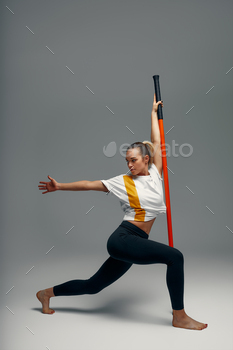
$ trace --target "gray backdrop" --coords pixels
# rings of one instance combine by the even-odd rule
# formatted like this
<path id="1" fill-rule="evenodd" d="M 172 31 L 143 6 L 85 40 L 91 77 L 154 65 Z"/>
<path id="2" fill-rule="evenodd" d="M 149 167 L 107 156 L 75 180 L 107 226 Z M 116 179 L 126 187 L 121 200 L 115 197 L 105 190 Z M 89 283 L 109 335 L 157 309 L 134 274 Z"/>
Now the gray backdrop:
<path id="1" fill-rule="evenodd" d="M 65 262 L 71 260 L 75 262 L 79 256 L 98 256 L 93 273 L 107 257 L 106 240 L 121 222 L 123 217 L 118 199 L 101 192 L 61 192 L 42 194 L 38 189 L 39 181 L 47 181 L 48 174 L 59 182 L 106 179 L 129 171 L 120 150 L 120 145 L 137 141 L 150 140 L 151 112 L 154 90 L 152 75 L 160 75 L 161 95 L 165 105 L 163 109 L 165 140 L 168 145 L 177 144 L 175 152 L 167 156 L 174 242 L 174 246 L 182 251 L 185 257 L 211 257 L 231 263 L 233 228 L 232 182 L 233 174 L 232 149 L 233 114 L 232 95 L 233 91 L 232 76 L 233 40 L 232 1 L 59 1 L 11 0 L 1 2 L 0 18 L 1 32 L 1 211 L 2 218 L 1 251 L 1 294 L 3 298 L 3 308 L 10 305 L 9 298 L 16 296 L 21 283 L 29 283 L 34 273 L 34 279 L 42 263 L 54 264 L 54 272 L 58 261 L 64 260 L 64 270 L 55 278 L 50 275 L 50 284 L 43 285 L 43 277 L 39 276 L 34 291 L 60 283 L 68 279 Z M 161 215 L 156 220 L 150 234 L 150 238 L 167 244 L 167 215 Z M 111 142 L 115 142 L 115 154 L 103 151 Z M 70 277 L 79 278 L 74 269 Z M 83 276 L 88 274 L 83 265 Z M 191 146 L 192 154 L 186 157 L 189 152 Z"/>

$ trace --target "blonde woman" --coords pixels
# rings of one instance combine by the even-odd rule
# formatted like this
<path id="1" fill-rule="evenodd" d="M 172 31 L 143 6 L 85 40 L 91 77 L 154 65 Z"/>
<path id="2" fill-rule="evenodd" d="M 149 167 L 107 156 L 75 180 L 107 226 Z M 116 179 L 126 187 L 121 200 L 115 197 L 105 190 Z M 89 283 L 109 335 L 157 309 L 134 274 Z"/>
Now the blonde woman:
<path id="1" fill-rule="evenodd" d="M 126 149 L 126 160 L 129 170 L 126 174 L 122 174 L 107 180 L 87 181 L 81 181 L 70 183 L 59 183 L 49 176 L 49 182 L 40 182 L 39 190 L 47 190 L 41 194 L 58 190 L 87 191 L 91 190 L 107 192 L 118 197 L 124 214 L 123 220 L 111 235 L 107 242 L 108 258 L 93 276 L 85 280 L 72 280 L 37 292 L 36 296 L 42 304 L 42 313 L 52 314 L 56 312 L 48 306 L 51 297 L 89 294 L 96 294 L 117 280 L 128 271 L 132 264 L 139 264 L 143 265 L 161 263 L 167 265 L 166 281 L 173 311 L 172 326 L 181 328 L 199 330 L 205 329 L 208 325 L 194 320 L 187 315 L 184 309 L 183 297 L 184 291 L 184 261 L 183 254 L 175 248 L 149 239 L 149 234 L 156 217 L 160 214 L 166 213 L 166 207 L 163 200 L 162 175 L 162 159 L 160 145 L 160 134 L 157 115 L 157 111 L 159 103 L 163 107 L 163 101 L 156 102 L 155 94 L 151 116 L 151 141 L 135 142 Z"/>

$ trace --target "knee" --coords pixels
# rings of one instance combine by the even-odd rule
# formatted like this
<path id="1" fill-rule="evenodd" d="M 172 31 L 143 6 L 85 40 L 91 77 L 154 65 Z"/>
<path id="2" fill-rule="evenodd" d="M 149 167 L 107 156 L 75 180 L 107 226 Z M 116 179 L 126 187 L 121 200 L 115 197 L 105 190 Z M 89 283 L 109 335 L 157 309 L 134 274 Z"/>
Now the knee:
<path id="1" fill-rule="evenodd" d="M 183 264 L 184 262 L 184 257 L 182 253 L 182 252 L 177 249 L 176 252 L 176 256 L 178 261 Z"/>
<path id="2" fill-rule="evenodd" d="M 178 249 L 174 248 L 173 255 L 173 261 L 176 263 L 182 264 L 183 266 L 184 262 L 184 257 L 182 253 L 182 251 L 181 253 Z"/>

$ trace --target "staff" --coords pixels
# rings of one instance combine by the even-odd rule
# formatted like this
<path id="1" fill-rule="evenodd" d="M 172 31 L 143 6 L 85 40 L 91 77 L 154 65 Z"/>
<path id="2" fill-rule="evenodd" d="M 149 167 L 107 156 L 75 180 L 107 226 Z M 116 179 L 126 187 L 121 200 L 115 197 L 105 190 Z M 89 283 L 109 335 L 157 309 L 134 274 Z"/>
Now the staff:
<path id="1" fill-rule="evenodd" d="M 167 210 L 166 211 L 167 215 L 167 219 L 168 235 L 169 246 L 173 247 L 173 236 L 172 229 L 171 208 L 170 202 L 169 183 L 168 179 L 167 162 L 166 155 L 165 140 L 163 122 L 163 116 L 162 109 L 161 105 L 158 105 L 158 109 L 157 112 L 159 125 L 161 142 L 162 163 L 163 165 L 164 182 L 165 194 L 165 198 Z M 159 79 L 159 75 L 155 75 L 153 76 L 154 82 L 155 94 L 156 102 L 160 101 L 161 99 L 160 88 Z"/>

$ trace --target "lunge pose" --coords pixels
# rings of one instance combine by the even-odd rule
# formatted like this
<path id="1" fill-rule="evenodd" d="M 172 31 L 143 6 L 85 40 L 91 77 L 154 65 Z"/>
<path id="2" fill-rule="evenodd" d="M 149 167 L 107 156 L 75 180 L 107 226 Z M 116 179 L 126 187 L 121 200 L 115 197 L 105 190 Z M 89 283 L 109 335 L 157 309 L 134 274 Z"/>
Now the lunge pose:
<path id="1" fill-rule="evenodd" d="M 65 282 L 37 292 L 36 296 L 42 304 L 42 313 L 52 314 L 56 312 L 48 306 L 51 297 L 89 294 L 96 294 L 117 280 L 128 271 L 132 264 L 139 264 L 143 265 L 160 263 L 167 264 L 166 280 L 173 311 L 172 325 L 176 327 L 199 330 L 206 328 L 207 324 L 198 322 L 189 317 L 184 310 L 183 298 L 184 294 L 184 260 L 183 255 L 178 249 L 149 239 L 149 234 L 156 217 L 167 212 L 163 197 L 162 158 L 160 146 L 160 134 L 157 115 L 157 111 L 159 103 L 163 107 L 163 101 L 156 102 L 155 94 L 151 116 L 151 141 L 135 142 L 126 149 L 126 160 L 129 170 L 126 174 L 122 174 L 106 180 L 89 181 L 85 180 L 71 183 L 59 183 L 48 175 L 50 182 L 40 182 L 39 190 L 46 190 L 42 194 L 59 190 L 87 191 L 91 190 L 107 192 L 119 198 L 124 215 L 123 220 L 110 236 L 107 242 L 108 258 L 93 276 L 85 280 L 78 279 Z"/>

